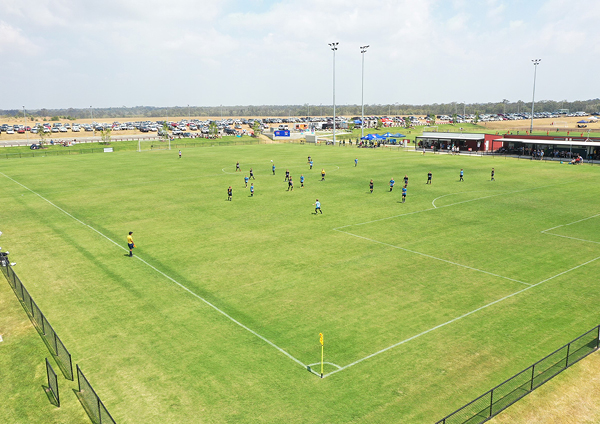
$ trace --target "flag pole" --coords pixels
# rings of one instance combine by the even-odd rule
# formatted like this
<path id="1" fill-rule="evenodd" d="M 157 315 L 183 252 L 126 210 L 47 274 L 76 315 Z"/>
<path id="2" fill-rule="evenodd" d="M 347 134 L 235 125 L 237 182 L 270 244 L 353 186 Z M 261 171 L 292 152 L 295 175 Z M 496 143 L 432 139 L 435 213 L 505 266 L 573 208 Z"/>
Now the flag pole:
<path id="1" fill-rule="evenodd" d="M 321 351 L 321 378 L 323 378 L 324 372 L 323 373 L 324 364 L 323 359 L 324 361 L 324 348 L 323 335 L 324 334 L 320 333 L 320 337 Z"/>

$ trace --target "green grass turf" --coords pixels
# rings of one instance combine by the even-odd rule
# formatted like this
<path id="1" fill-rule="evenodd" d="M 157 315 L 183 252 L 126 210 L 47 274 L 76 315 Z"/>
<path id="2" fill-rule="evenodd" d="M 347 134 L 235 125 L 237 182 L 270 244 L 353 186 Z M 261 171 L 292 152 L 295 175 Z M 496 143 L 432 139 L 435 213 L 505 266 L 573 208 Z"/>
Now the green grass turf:
<path id="1" fill-rule="evenodd" d="M 600 267 L 598 244 L 574 238 L 600 242 L 599 217 L 540 233 L 599 213 L 598 167 L 499 158 L 431 155 L 399 150 L 282 144 L 184 149 L 181 161 L 174 150 L 34 158 L 1 162 L 2 244 L 18 264 L 15 269 L 117 422 L 171 423 L 190 422 L 373 422 L 432 422 L 447 414 L 599 323 L 597 277 Z M 320 362 L 319 332 L 325 336 L 325 360 L 345 369 L 326 364 L 324 380 L 302 367 Z M 298 360 L 301 365 L 203 302 L 200 297 Z M 125 257 L 127 231 L 133 231 L 139 259 Z M 256 194 L 251 199 L 242 179 L 254 167 Z M 399 203 L 403 175 L 410 177 L 407 204 Z M 289 168 L 296 184 L 290 193 L 283 173 Z M 22 422 L 44 422 L 46 412 L 40 407 L 37 417 Z M 322 202 L 323 215 L 313 215 L 316 198 Z M 391 194 L 387 183 L 393 176 L 398 183 Z M 433 171 L 433 185 L 425 185 L 427 171 Z M 458 169 L 465 168 L 465 182 L 458 182 Z M 233 201 L 227 202 L 226 189 L 233 186 Z M 489 181 L 491 166 L 496 168 L 496 182 Z M 309 154 L 316 163 L 311 171 L 306 163 Z M 368 190 L 369 179 L 376 181 L 373 195 Z M 327 171 L 326 182 L 319 181 L 322 167 Z M 306 176 L 305 188 L 300 188 L 299 174 Z M 243 172 L 235 173 L 235 161 L 240 161 Z M 271 159 L 277 166 L 276 176 L 271 175 Z"/>

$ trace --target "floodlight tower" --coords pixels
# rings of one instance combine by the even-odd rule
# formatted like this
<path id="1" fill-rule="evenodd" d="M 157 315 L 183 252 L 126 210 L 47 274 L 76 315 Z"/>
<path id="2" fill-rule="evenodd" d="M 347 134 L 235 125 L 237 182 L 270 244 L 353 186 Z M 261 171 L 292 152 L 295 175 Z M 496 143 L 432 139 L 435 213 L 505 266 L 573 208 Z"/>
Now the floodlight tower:
<path id="1" fill-rule="evenodd" d="M 362 78 L 361 99 L 361 106 L 362 104 L 361 111 L 361 138 L 364 137 L 364 60 L 365 54 L 368 48 L 369 48 L 369 44 L 365 46 L 361 46 L 360 49 L 362 56 Z"/>
<path id="2" fill-rule="evenodd" d="M 328 44 L 333 52 L 333 143 L 335 146 L 336 138 L 336 132 L 335 134 L 336 126 L 336 114 L 335 91 L 335 53 L 337 49 L 339 42 L 334 42 Z"/>
<path id="3" fill-rule="evenodd" d="M 534 66 L 534 78 L 533 87 L 532 108 L 531 116 L 530 131 L 530 135 L 532 132 L 533 125 L 534 111 L 535 89 L 536 77 L 537 66 L 541 61 L 541 59 L 533 59 L 532 62 Z"/>

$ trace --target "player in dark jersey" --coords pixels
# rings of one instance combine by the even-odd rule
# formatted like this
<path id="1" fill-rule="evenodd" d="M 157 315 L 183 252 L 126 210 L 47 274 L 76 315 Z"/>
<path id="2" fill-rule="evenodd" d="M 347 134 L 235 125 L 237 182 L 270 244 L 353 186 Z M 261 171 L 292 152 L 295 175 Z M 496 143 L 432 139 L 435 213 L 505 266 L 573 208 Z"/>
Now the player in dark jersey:
<path id="1" fill-rule="evenodd" d="M 250 177 L 248 178 L 255 179 L 253 172 L 253 170 L 254 169 L 250 168 L 249 173 Z"/>
<path id="2" fill-rule="evenodd" d="M 285 176 L 285 180 L 283 181 L 288 181 L 290 177 L 290 174 L 289 170 L 286 169 Z"/>
<path id="3" fill-rule="evenodd" d="M 408 177 L 409 176 L 405 175 L 404 180 L 404 185 L 407 185 L 408 183 Z"/>
<path id="4" fill-rule="evenodd" d="M 431 184 L 432 182 L 432 173 L 433 172 L 429 171 L 427 176 L 427 180 L 426 184 Z"/>
<path id="5" fill-rule="evenodd" d="M 290 175 L 288 182 L 288 191 L 293 191 L 293 181 L 291 176 Z"/>
<path id="6" fill-rule="evenodd" d="M 228 195 L 228 200 L 231 201 L 232 199 L 232 188 L 230 185 L 227 191 Z"/>
<path id="7" fill-rule="evenodd" d="M 373 192 L 374 184 L 373 180 L 371 178 L 369 185 L 370 193 L 372 193 Z"/>
<path id="8" fill-rule="evenodd" d="M 496 169 L 492 168 L 491 173 L 491 181 L 495 181 L 495 170 Z"/>

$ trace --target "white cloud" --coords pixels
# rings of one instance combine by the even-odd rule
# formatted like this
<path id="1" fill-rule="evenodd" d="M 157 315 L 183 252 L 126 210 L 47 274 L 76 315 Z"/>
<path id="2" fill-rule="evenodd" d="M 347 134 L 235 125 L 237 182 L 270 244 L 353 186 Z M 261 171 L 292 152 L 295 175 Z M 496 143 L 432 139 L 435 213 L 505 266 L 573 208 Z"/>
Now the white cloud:
<path id="1" fill-rule="evenodd" d="M 17 99 L 39 107 L 139 104 L 250 104 L 331 103 L 332 86 L 332 52 L 326 44 L 337 40 L 340 44 L 336 56 L 337 101 L 341 103 L 360 103 L 361 57 L 358 46 L 371 45 L 365 56 L 365 101 L 373 103 L 471 101 L 528 98 L 530 58 L 543 56 L 545 69 L 540 81 L 540 92 L 544 94 L 544 78 L 580 78 L 579 66 L 566 66 L 577 63 L 594 70 L 599 64 L 595 31 L 600 15 L 600 7 L 593 2 L 557 0 L 522 2 L 514 0 L 488 0 L 479 4 L 465 1 L 355 0 L 199 0 L 106 0 L 100 3 L 81 0 L 1 0 L 0 51 L 45 52 L 49 60 L 40 70 L 39 61 L 26 55 L 11 55 L 11 61 L 0 64 L 8 86 L 0 102 L 0 108 L 10 108 Z M 562 97 L 599 97 L 598 88 L 571 82 L 568 89 L 554 83 L 548 97 L 555 91 Z M 29 98 L 22 100 L 23 92 L 13 88 L 25 77 L 36 84 L 42 78 L 53 82 L 28 91 Z M 68 98 L 60 86 L 84 86 L 86 90 L 71 90 Z M 177 90 L 156 89 L 167 81 L 176 83 Z M 59 51 L 60 60 L 50 60 Z"/>
<path id="2" fill-rule="evenodd" d="M 31 56 L 36 54 L 39 50 L 38 46 L 24 35 L 20 29 L 13 27 L 6 22 L 0 21 L 0 53 L 15 54 L 19 54 L 25 56 Z"/>

